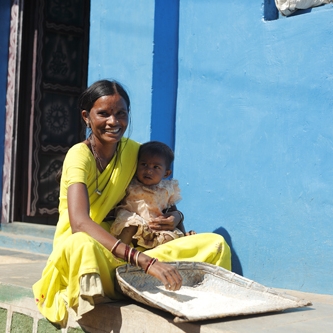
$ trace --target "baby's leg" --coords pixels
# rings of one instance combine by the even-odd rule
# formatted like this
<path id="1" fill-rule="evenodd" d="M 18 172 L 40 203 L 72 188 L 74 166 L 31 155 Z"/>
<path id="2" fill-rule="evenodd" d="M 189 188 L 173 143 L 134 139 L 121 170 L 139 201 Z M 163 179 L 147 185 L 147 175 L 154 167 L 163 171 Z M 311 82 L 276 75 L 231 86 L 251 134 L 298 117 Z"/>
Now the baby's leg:
<path id="1" fill-rule="evenodd" d="M 175 238 L 170 235 L 171 234 L 166 233 L 164 233 L 162 234 L 163 238 L 161 244 L 167 243 L 168 242 L 174 239 Z"/>
<path id="2" fill-rule="evenodd" d="M 136 226 L 128 226 L 130 227 L 125 227 L 120 234 L 119 237 L 123 243 L 125 243 L 129 245 L 132 241 L 133 236 L 136 234 L 138 227 Z"/>

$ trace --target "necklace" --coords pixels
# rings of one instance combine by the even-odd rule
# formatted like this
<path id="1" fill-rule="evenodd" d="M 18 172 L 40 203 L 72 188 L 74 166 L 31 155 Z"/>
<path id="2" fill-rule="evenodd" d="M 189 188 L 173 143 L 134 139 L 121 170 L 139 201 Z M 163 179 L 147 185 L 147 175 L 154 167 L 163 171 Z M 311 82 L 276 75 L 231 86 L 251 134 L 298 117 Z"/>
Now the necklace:
<path id="1" fill-rule="evenodd" d="M 96 186 L 95 193 L 99 195 L 102 195 L 102 190 L 99 189 L 98 178 L 98 171 L 97 162 L 98 162 L 101 172 L 103 172 L 104 171 L 106 167 L 104 169 L 101 160 L 95 149 L 95 146 L 92 141 L 92 135 L 87 139 L 89 139 L 91 150 L 95 159 L 96 165 L 96 169 L 95 180 Z M 113 172 L 117 163 L 118 155 L 118 142 L 113 157 L 115 154 L 115 160 L 113 166 L 113 170 L 112 168 L 111 174 L 107 182 L 108 183 L 111 178 L 112 178 Z M 104 188 L 106 187 L 106 184 Z M 113 156 L 111 159 L 112 160 Z"/>
<path id="2" fill-rule="evenodd" d="M 99 156 L 95 150 L 94 146 L 91 139 L 90 139 L 90 143 L 92 152 L 95 158 L 97 164 L 97 160 L 98 162 L 100 167 L 100 171 L 103 172 L 105 168 L 103 168 L 101 160 Z M 88 137 L 90 138 L 92 137 Z"/>

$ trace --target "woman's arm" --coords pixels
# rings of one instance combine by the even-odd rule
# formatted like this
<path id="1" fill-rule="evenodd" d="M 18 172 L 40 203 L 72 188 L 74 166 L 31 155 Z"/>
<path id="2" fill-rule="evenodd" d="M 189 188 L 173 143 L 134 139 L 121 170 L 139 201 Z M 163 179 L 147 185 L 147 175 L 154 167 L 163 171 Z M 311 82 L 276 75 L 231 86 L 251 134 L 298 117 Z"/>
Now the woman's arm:
<path id="1" fill-rule="evenodd" d="M 116 238 L 110 234 L 99 225 L 92 220 L 89 215 L 90 207 L 87 189 L 85 184 L 81 183 L 77 183 L 71 185 L 68 189 L 67 197 L 68 203 L 68 211 L 71 228 L 73 233 L 80 232 L 84 232 L 88 234 L 108 249 L 111 249 L 115 242 L 116 242 Z"/>

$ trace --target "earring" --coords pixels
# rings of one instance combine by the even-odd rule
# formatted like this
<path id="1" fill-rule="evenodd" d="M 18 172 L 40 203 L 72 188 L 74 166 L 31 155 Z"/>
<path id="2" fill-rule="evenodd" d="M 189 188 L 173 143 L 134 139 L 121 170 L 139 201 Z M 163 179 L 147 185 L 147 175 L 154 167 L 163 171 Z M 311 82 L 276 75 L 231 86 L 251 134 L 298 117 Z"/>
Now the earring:
<path id="1" fill-rule="evenodd" d="M 90 123 L 88 121 L 86 124 L 87 128 L 90 128 Z"/>

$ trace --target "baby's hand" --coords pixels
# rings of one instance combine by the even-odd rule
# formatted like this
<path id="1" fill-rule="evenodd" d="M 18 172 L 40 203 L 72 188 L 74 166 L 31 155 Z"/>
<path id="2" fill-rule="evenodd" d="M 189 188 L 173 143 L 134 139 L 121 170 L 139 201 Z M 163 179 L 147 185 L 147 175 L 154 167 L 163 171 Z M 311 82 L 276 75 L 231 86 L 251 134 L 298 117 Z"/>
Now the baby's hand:
<path id="1" fill-rule="evenodd" d="M 153 219 L 149 222 L 149 226 L 152 230 L 159 231 L 163 230 L 164 231 L 168 231 L 173 230 L 175 229 L 174 220 L 174 216 L 171 215 L 167 217 L 162 215 L 163 216 L 159 216 Z"/>
<path id="2" fill-rule="evenodd" d="M 190 232 L 186 232 L 185 236 L 188 236 L 198 234 L 193 230 L 188 231 Z"/>

